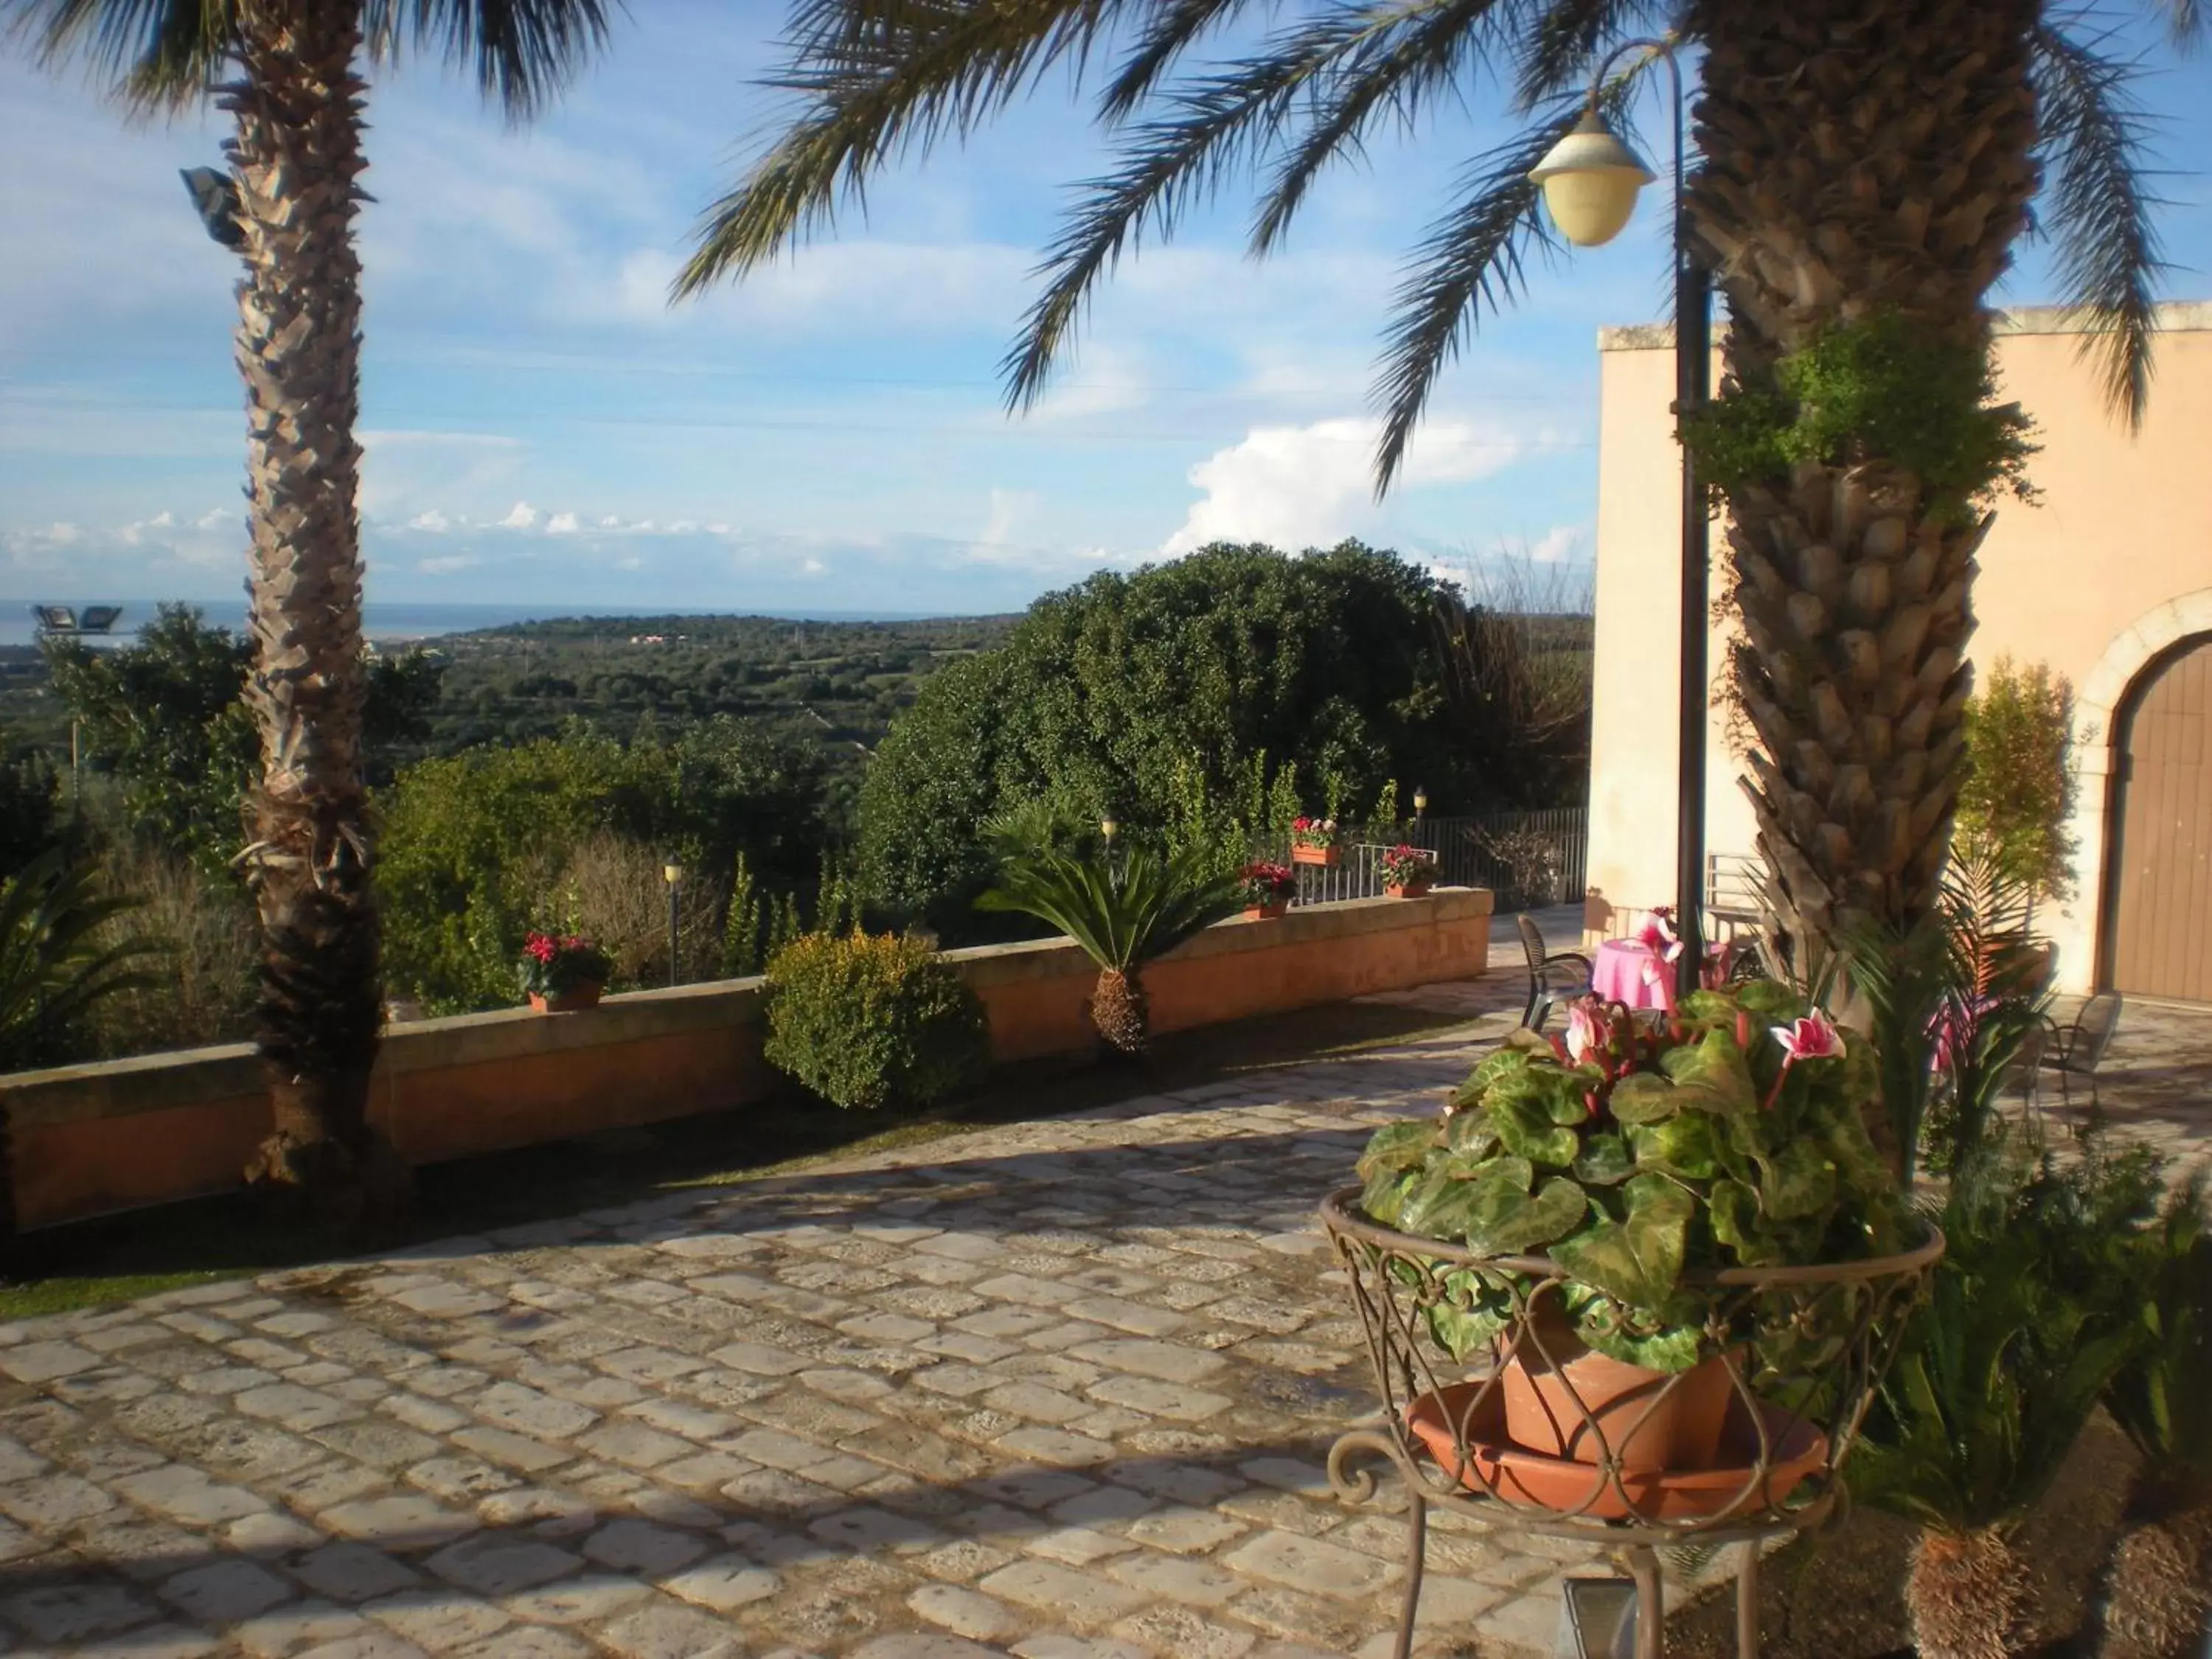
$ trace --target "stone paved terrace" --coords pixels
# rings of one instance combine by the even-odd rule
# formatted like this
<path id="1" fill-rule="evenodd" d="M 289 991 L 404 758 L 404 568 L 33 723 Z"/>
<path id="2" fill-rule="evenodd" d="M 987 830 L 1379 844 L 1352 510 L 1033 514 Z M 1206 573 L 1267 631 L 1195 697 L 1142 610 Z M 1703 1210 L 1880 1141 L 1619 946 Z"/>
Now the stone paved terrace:
<path id="1" fill-rule="evenodd" d="M 284 1273 L 0 1330 L 0 1619 L 18 1655 L 345 1659 L 860 1656 L 860 1659 L 1300 1658 L 1387 1653 L 1400 1581 L 1401 1521 L 1341 1507 L 1325 1491 L 1320 1453 L 1373 1400 L 1312 1213 L 1376 1121 L 1432 1107 L 1518 1004 L 1516 975 L 1402 996 L 1482 1016 L 1474 1030 L 726 1188 L 421 1249 L 401 1258 Z M 1534 1553 L 1445 1517 L 1432 1533 L 1421 1652 L 1489 1656 L 1551 1651 L 1563 1552 Z M 2212 1020 L 2178 1016 L 2124 1034 L 2113 1070 L 2186 1071 L 2152 1112 L 2163 1127 L 2212 1059 Z"/>

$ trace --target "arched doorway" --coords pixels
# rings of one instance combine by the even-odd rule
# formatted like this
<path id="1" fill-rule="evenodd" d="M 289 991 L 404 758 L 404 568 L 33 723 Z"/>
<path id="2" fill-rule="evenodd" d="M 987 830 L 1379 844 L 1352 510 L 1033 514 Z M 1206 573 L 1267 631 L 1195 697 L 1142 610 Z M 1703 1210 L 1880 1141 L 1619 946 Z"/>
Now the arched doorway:
<path id="1" fill-rule="evenodd" d="M 2146 666 L 2130 690 L 2116 725 L 2106 919 L 2106 980 L 2115 990 L 2141 995 L 2212 1003 L 2212 634 L 2185 640 Z"/>

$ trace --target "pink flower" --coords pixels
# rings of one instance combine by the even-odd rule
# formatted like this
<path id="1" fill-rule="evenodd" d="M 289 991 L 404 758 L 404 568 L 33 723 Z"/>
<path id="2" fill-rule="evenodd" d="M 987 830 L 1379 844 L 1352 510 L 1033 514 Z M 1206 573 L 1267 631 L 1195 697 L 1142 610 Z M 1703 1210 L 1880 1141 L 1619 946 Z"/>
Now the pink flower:
<path id="1" fill-rule="evenodd" d="M 1786 1066 L 1802 1060 L 1844 1057 L 1846 1049 L 1840 1033 L 1826 1012 L 1817 1009 L 1788 1026 L 1771 1027 L 1773 1035 L 1784 1050 Z"/>
<path id="2" fill-rule="evenodd" d="M 1657 961 L 1672 963 L 1681 956 L 1684 946 L 1673 930 L 1671 911 L 1662 907 L 1651 912 L 1634 938 L 1650 951 Z M 1656 979 L 1653 969 L 1646 968 L 1647 980 Z"/>
<path id="3" fill-rule="evenodd" d="M 1571 1062 L 1578 1065 L 1605 1048 L 1609 1036 L 1601 1022 L 1584 1002 L 1576 1002 L 1569 1010 L 1565 1044 L 1568 1056 Z"/>

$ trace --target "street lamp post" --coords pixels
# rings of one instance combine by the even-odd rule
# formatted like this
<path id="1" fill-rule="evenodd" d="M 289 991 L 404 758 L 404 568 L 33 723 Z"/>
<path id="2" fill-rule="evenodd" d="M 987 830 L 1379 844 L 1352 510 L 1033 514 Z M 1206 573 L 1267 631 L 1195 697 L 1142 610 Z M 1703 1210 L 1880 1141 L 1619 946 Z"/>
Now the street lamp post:
<path id="1" fill-rule="evenodd" d="M 1711 272 L 1695 250 L 1684 201 L 1685 125 L 1682 82 L 1674 43 L 1662 38 L 1626 41 L 1604 59 L 1593 77 L 1587 110 L 1580 123 L 1531 172 L 1562 234 L 1577 246 L 1600 246 L 1615 236 L 1630 218 L 1638 191 L 1656 176 L 1606 123 L 1599 105 L 1607 75 L 1625 54 L 1638 51 L 1664 61 L 1669 75 L 1674 119 L 1673 240 L 1674 261 L 1675 414 L 1678 424 L 1710 400 Z M 1675 924 L 1684 947 L 1675 968 L 1681 994 L 1697 989 L 1703 961 L 1705 762 L 1708 712 L 1709 514 L 1687 447 L 1681 453 L 1678 817 Z"/>
<path id="2" fill-rule="evenodd" d="M 678 891 L 684 872 L 679 861 L 672 854 L 665 862 L 663 871 L 667 902 L 667 931 L 670 956 L 668 983 L 672 989 L 678 984 L 678 928 L 679 920 Z"/>

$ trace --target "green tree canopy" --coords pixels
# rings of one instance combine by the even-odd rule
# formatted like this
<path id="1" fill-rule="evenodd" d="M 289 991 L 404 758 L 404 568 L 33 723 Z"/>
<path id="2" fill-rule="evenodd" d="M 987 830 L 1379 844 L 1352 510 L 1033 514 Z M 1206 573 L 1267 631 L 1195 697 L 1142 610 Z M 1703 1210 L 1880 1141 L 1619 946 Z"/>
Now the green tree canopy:
<path id="1" fill-rule="evenodd" d="M 1350 542 L 1297 558 L 1262 545 L 1215 544 L 1183 559 L 1127 574 L 1107 571 L 1036 603 L 1000 648 L 940 670 L 880 745 L 861 793 L 860 840 L 863 878 L 875 902 L 955 931 L 992 872 L 981 827 L 995 812 L 1036 798 L 1087 822 L 1109 811 L 1134 827 L 1164 827 L 1185 816 L 1194 775 L 1215 799 L 1249 798 L 1254 772 L 1294 767 L 1302 803 L 1314 812 L 1366 813 L 1392 781 L 1426 784 L 1436 811 L 1464 807 L 1480 782 L 1465 771 L 1441 674 L 1431 621 L 1442 584 L 1395 555 Z"/>

